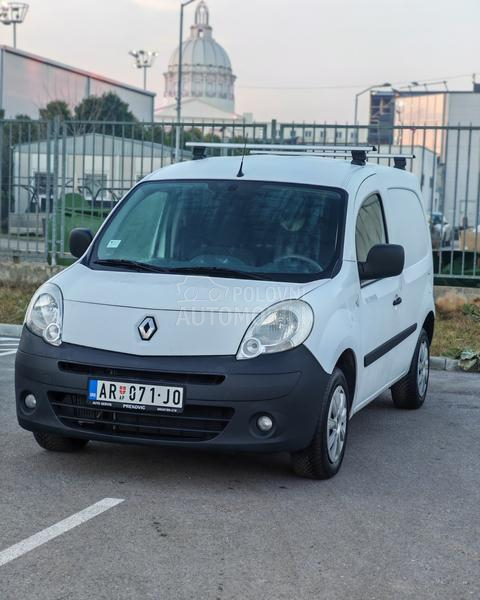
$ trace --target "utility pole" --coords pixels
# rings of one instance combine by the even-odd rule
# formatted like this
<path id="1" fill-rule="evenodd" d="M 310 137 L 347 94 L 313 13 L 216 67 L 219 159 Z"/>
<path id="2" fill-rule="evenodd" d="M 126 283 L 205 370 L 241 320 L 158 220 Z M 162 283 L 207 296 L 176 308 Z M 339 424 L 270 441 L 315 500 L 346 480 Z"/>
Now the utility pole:
<path id="1" fill-rule="evenodd" d="M 182 90 L 183 68 L 183 32 L 184 8 L 197 0 L 185 0 L 181 2 L 180 11 L 180 20 L 179 43 L 179 53 L 178 76 L 178 82 L 176 104 L 176 132 L 175 155 L 175 162 L 179 162 L 181 158 L 180 146 L 181 128 L 181 110 Z"/>

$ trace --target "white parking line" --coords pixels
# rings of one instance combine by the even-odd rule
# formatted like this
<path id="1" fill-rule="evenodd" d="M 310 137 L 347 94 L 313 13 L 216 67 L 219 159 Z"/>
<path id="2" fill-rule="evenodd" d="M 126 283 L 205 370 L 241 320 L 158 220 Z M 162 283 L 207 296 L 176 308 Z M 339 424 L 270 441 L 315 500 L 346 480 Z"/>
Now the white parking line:
<path id="1" fill-rule="evenodd" d="M 12 341 L 0 341 L 0 347 L 7 347 L 18 346 L 19 344 L 18 340 L 14 340 Z"/>
<path id="2" fill-rule="evenodd" d="M 11 546 L 0 552 L 0 567 L 59 536 L 123 502 L 125 499 L 105 498 L 104 499 L 39 532 L 20 542 Z"/>
<path id="3" fill-rule="evenodd" d="M 4 337 L 0 337 L 0 357 L 15 354 L 18 348 L 19 342 L 20 341 L 18 338 Z"/>

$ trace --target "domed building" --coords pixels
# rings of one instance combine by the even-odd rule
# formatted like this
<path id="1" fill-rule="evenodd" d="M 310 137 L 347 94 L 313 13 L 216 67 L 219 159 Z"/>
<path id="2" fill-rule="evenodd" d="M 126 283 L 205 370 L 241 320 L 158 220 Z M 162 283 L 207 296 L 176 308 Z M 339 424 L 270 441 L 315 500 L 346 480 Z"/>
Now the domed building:
<path id="1" fill-rule="evenodd" d="M 229 120 L 241 118 L 235 112 L 235 106 L 234 85 L 236 77 L 233 73 L 229 56 L 223 47 L 214 40 L 212 33 L 209 11 L 205 1 L 201 0 L 196 9 L 194 23 L 191 27 L 190 37 L 183 44 L 182 55 L 182 119 L 189 120 L 193 119 L 202 120 L 224 119 Z M 174 119 L 176 115 L 176 99 L 178 90 L 179 48 L 177 48 L 172 55 L 169 62 L 168 71 L 164 74 L 165 80 L 165 104 L 155 111 L 156 119 Z"/>

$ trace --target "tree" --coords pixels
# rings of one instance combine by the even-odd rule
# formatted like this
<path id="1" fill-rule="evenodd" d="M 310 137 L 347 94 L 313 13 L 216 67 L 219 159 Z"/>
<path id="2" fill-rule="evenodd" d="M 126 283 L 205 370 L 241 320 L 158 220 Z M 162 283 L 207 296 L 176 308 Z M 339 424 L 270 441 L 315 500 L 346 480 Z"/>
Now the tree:
<path id="1" fill-rule="evenodd" d="M 133 114 L 129 109 L 129 105 L 113 92 L 109 92 L 99 96 L 90 96 L 81 101 L 74 110 L 76 120 L 81 121 L 93 121 L 110 122 L 114 121 L 123 122 L 135 122 L 136 120 Z"/>
<path id="2" fill-rule="evenodd" d="M 39 110 L 39 115 L 42 120 L 52 120 L 57 117 L 58 117 L 63 121 L 72 119 L 72 114 L 69 107 L 65 101 L 61 100 L 55 100 L 48 103 L 45 108 Z"/>

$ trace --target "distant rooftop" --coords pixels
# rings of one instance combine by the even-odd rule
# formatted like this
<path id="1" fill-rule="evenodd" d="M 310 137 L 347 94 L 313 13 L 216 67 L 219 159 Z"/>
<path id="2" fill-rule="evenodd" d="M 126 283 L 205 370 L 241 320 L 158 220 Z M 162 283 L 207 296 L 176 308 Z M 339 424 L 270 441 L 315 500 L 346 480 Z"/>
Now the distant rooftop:
<path id="1" fill-rule="evenodd" d="M 105 77 L 102 75 L 84 70 L 71 66 L 34 54 L 5 45 L 0 45 L 0 51 L 7 52 L 11 54 L 23 57 L 37 62 L 55 67 L 76 74 L 121 88 L 152 97 L 153 98 L 156 94 L 153 92 Z"/>
<path id="2" fill-rule="evenodd" d="M 124 138 L 100 133 L 88 133 L 65 138 L 65 154 L 70 155 L 94 155 L 107 157 L 114 156 L 145 157 L 145 158 L 166 156 L 173 152 L 171 147 L 149 141 Z M 15 150 L 21 152 L 34 152 L 40 154 L 46 154 L 50 147 L 51 152 L 51 142 L 44 140 L 23 143 L 15 146 Z M 59 139 L 59 152 L 63 154 L 63 139 Z M 183 152 L 187 156 L 191 157 L 191 152 Z"/>
<path id="3" fill-rule="evenodd" d="M 371 91 L 372 96 L 392 96 L 408 97 L 443 94 L 472 94 L 480 93 L 480 83 L 474 83 L 472 89 L 468 90 L 457 90 L 439 89 L 433 90 L 416 88 L 416 89 L 409 90 L 401 89 L 403 90 L 387 89 L 384 90 L 380 89 Z"/>

